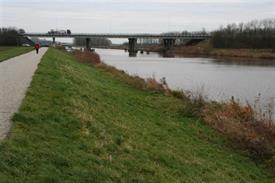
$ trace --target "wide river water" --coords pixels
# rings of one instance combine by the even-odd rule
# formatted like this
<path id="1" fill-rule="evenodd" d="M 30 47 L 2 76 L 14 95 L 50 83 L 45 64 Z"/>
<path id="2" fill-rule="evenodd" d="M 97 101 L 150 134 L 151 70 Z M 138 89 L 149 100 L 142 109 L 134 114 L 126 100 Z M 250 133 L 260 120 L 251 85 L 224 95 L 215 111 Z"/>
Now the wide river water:
<path id="1" fill-rule="evenodd" d="M 156 53 L 145 54 L 138 54 L 137 57 L 128 57 L 128 53 L 123 50 L 100 49 L 96 49 L 96 52 L 100 55 L 102 60 L 107 64 L 111 65 L 132 75 L 137 75 L 143 78 L 155 77 L 158 80 L 165 77 L 169 87 L 172 89 L 190 91 L 194 93 L 195 95 L 201 93 L 209 99 L 218 101 L 225 100 L 229 100 L 232 96 L 242 102 L 248 102 L 253 105 L 259 96 L 261 103 L 263 106 L 271 103 L 275 98 L 275 62 L 266 60 L 257 61 L 233 59 L 196 58 L 179 57 L 171 58 L 164 58 Z"/>

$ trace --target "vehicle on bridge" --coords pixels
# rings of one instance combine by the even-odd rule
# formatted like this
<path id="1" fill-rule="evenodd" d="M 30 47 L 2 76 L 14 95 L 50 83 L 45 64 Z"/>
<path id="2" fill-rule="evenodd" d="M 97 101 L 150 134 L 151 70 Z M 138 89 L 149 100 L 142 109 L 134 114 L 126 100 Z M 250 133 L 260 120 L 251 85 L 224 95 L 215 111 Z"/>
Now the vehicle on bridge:
<path id="1" fill-rule="evenodd" d="M 58 30 L 50 29 L 52 30 L 48 31 L 48 34 L 51 35 L 71 35 L 71 30 L 70 29 L 64 30 Z"/>

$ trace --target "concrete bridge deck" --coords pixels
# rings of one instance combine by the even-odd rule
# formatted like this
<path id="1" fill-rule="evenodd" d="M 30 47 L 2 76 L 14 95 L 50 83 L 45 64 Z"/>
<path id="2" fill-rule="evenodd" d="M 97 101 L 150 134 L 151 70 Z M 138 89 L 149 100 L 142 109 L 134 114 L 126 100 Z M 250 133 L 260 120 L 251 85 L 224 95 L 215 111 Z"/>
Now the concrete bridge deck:
<path id="1" fill-rule="evenodd" d="M 107 34 L 101 33 L 103 34 L 89 33 L 77 33 L 69 34 L 63 33 L 65 34 L 59 33 L 26 33 L 21 35 L 24 37 L 52 37 L 53 39 L 53 44 L 55 44 L 55 38 L 59 37 L 60 38 L 85 38 L 86 40 L 86 46 L 87 50 L 90 50 L 90 46 L 91 38 L 125 38 L 129 40 L 129 56 L 136 56 L 137 50 L 137 40 L 141 38 L 156 39 L 162 39 L 162 40 L 165 50 L 171 50 L 174 46 L 176 38 L 177 39 L 187 40 L 191 40 L 197 42 L 211 38 L 211 34 L 195 34 L 197 33 L 183 34 L 176 35 L 170 34 L 150 34 L 146 33 L 136 34 Z"/>
<path id="2" fill-rule="evenodd" d="M 64 34 L 57 34 L 39 33 L 25 33 L 24 36 L 35 37 L 55 37 L 72 38 L 76 37 L 91 38 L 133 38 L 146 38 L 165 39 L 206 39 L 211 38 L 211 35 L 205 34 L 191 34 L 173 35 L 153 34 L 102 34 L 88 33 L 84 33 Z"/>

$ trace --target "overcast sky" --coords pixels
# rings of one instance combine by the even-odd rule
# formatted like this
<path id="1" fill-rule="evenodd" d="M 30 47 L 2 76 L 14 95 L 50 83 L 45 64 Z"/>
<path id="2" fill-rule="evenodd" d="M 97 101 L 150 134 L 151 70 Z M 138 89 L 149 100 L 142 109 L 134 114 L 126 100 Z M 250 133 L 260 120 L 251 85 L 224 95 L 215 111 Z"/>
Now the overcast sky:
<path id="1" fill-rule="evenodd" d="M 46 32 L 51 29 L 70 29 L 74 32 L 107 33 L 129 33 L 139 32 L 158 33 L 170 31 L 195 30 L 200 30 L 204 27 L 207 30 L 212 30 L 228 23 L 253 20 L 254 19 L 275 18 L 275 0 L 46 0 L 0 0 L 0 26 L 15 26 L 19 28 L 23 28 L 28 32 Z"/>

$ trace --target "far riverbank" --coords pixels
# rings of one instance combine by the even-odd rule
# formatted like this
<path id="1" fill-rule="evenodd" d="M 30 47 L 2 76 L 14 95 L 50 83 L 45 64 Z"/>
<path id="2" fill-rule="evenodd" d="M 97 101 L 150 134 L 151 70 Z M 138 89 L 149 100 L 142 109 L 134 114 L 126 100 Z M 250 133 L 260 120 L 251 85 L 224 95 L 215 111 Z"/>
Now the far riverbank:
<path id="1" fill-rule="evenodd" d="M 209 43 L 210 42 L 202 42 L 202 43 L 192 46 L 178 46 L 174 48 L 171 52 L 176 55 L 182 56 L 186 56 L 191 57 L 189 56 L 196 57 L 212 57 L 217 58 L 215 57 L 224 58 L 230 58 L 228 57 L 235 58 L 255 59 L 268 60 L 275 60 L 275 48 L 273 49 L 222 49 L 212 48 Z M 163 48 L 159 47 L 151 47 L 145 50 L 162 53 L 164 52 Z"/>
<path id="2" fill-rule="evenodd" d="M 262 60 L 275 60 L 275 48 L 273 49 L 221 49 L 213 48 L 210 44 L 210 43 L 206 41 L 196 45 L 190 46 L 176 46 L 172 49 L 174 50 L 169 51 L 169 55 L 173 55 L 187 57 L 204 57 L 223 58 L 249 59 Z M 144 51 L 155 52 L 162 54 L 166 52 L 165 51 L 162 46 L 147 46 L 142 48 Z M 114 46 L 116 47 L 111 47 L 111 49 L 128 49 L 122 46 Z"/>

